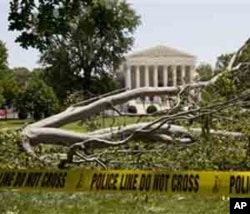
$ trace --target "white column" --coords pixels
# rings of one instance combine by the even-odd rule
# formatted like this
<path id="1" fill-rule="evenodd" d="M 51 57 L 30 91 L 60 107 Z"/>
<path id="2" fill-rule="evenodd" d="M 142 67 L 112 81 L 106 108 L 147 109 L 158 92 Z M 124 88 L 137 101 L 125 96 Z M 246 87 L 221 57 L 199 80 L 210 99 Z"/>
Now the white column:
<path id="1" fill-rule="evenodd" d="M 168 66 L 163 66 L 163 86 L 166 87 L 168 83 L 168 68 L 167 70 Z"/>
<path id="2" fill-rule="evenodd" d="M 181 68 L 181 85 L 184 85 L 185 83 L 185 78 L 184 80 L 185 76 L 185 65 L 182 65 Z"/>
<path id="3" fill-rule="evenodd" d="M 146 69 L 144 69 L 144 73 L 145 87 L 149 87 L 149 65 L 148 67 L 147 65 L 143 67 Z M 145 98 L 145 103 L 148 104 L 150 103 L 149 97 L 147 95 Z"/>
<path id="4" fill-rule="evenodd" d="M 158 87 L 158 66 L 154 66 L 154 87 Z M 154 97 L 154 102 L 157 103 L 158 101 L 157 97 L 158 98 L 159 97 L 155 96 Z"/>
<path id="5" fill-rule="evenodd" d="M 196 74 L 195 73 L 195 66 L 191 65 L 190 66 L 190 81 L 191 83 L 194 82 L 194 78 Z"/>
<path id="6" fill-rule="evenodd" d="M 148 87 L 149 85 L 149 67 L 147 66 L 145 66 L 145 75 L 144 73 L 145 81 L 145 87 Z"/>
<path id="7" fill-rule="evenodd" d="M 168 85 L 168 67 L 169 66 L 165 65 L 163 67 L 163 87 L 167 87 Z M 166 96 L 162 96 L 161 99 L 161 105 L 162 103 L 165 107 L 166 103 Z"/>
<path id="8" fill-rule="evenodd" d="M 126 87 L 127 89 L 131 89 L 131 66 L 127 66 L 126 73 Z"/>
<path id="9" fill-rule="evenodd" d="M 136 78 L 136 88 L 139 88 L 140 86 L 140 67 L 138 66 L 136 66 L 136 76 L 135 74 Z"/>
<path id="10" fill-rule="evenodd" d="M 154 87 L 158 87 L 158 66 L 154 66 Z"/>
<path id="11" fill-rule="evenodd" d="M 175 65 L 172 66 L 172 70 L 173 74 L 172 72 L 173 76 L 173 86 L 176 86 L 177 84 L 177 66 Z"/>
<path id="12" fill-rule="evenodd" d="M 189 65 L 189 83 L 195 82 L 194 81 L 195 75 L 196 75 L 195 71 L 195 67 L 193 65 Z M 190 95 L 194 95 L 195 91 L 194 90 L 190 90 Z M 191 97 L 189 95 L 188 100 L 191 101 Z"/>

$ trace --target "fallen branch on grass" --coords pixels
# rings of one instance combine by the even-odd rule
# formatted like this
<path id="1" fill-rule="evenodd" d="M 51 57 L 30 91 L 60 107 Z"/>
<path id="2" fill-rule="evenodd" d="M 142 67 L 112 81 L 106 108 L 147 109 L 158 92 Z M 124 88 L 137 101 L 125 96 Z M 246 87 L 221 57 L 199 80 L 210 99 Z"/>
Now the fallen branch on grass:
<path id="1" fill-rule="evenodd" d="M 73 155 L 77 156 L 84 161 L 95 161 L 104 166 L 96 157 L 88 154 L 88 148 L 105 148 L 111 146 L 120 146 L 134 140 L 138 141 L 151 142 L 171 143 L 176 142 L 181 144 L 196 143 L 196 135 L 201 133 L 203 129 L 197 128 L 186 128 L 175 123 L 181 120 L 188 121 L 196 119 L 223 110 L 232 106 L 237 106 L 244 99 L 249 96 L 249 90 L 232 99 L 224 102 L 209 105 L 206 107 L 202 107 L 197 104 L 194 108 L 184 112 L 181 107 L 182 95 L 191 90 L 204 90 L 209 86 L 216 84 L 219 78 L 226 73 L 240 68 L 240 64 L 234 65 L 236 60 L 244 50 L 249 46 L 250 40 L 248 40 L 233 56 L 227 68 L 224 72 L 218 74 L 210 80 L 205 82 L 197 82 L 188 84 L 183 86 L 163 87 L 149 87 L 139 88 L 127 91 L 122 90 L 120 93 L 111 93 L 106 96 L 97 97 L 91 100 L 81 102 L 71 106 L 63 112 L 26 126 L 23 130 L 21 144 L 26 152 L 30 153 L 34 158 L 41 159 L 33 152 L 33 147 L 42 144 L 61 145 L 69 148 L 68 161 L 73 163 Z M 146 96 L 173 96 L 177 97 L 175 105 L 169 110 L 164 110 L 148 116 L 160 115 L 160 118 L 148 123 L 140 123 L 127 126 L 120 129 L 118 127 L 110 129 L 104 129 L 93 132 L 83 134 L 59 129 L 63 125 L 80 120 L 84 120 L 101 112 L 108 109 L 112 109 L 121 116 L 125 114 L 121 112 L 115 106 L 123 104 L 130 100 Z M 229 132 L 225 130 L 210 130 L 210 134 L 241 138 L 246 135 L 238 132 Z M 146 115 L 140 115 L 141 117 Z"/>

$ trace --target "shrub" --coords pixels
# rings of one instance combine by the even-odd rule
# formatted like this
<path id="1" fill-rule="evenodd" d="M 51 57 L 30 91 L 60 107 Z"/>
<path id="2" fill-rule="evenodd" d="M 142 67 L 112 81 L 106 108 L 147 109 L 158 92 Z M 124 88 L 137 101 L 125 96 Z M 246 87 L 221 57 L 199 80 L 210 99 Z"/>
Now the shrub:
<path id="1" fill-rule="evenodd" d="M 28 115 L 28 113 L 26 109 L 24 108 L 20 108 L 18 112 L 18 119 L 22 120 L 27 119 Z"/>
<path id="2" fill-rule="evenodd" d="M 21 140 L 21 135 L 20 130 L 9 129 L 4 131 L 0 129 L 0 172 L 3 168 L 4 170 L 11 169 L 37 169 L 46 167 L 49 168 L 55 168 L 55 166 L 51 166 L 40 161 L 32 157 L 24 151 L 20 144 Z M 53 156 L 53 154 L 57 153 L 65 153 L 66 151 L 64 147 L 58 146 L 40 145 L 35 148 L 33 148 L 35 153 L 40 156 L 47 155 L 51 155 L 51 158 L 47 159 L 48 161 L 55 162 L 59 161 L 58 156 Z"/>
<path id="3" fill-rule="evenodd" d="M 36 120 L 40 120 L 41 118 L 49 116 L 55 113 L 58 108 L 58 100 L 52 88 L 47 85 L 39 76 L 38 74 L 34 73 L 33 75 L 28 82 L 26 87 L 24 91 L 19 95 L 17 102 L 17 106 L 18 108 L 23 107 L 30 113 L 31 113 L 34 119 Z"/>
<path id="4" fill-rule="evenodd" d="M 131 105 L 129 105 L 128 108 L 128 113 L 131 113 L 136 114 L 137 112 L 137 108 L 135 106 Z"/>
<path id="5" fill-rule="evenodd" d="M 147 111 L 147 114 L 151 114 L 157 112 L 157 107 L 155 105 L 152 105 L 148 106 L 148 107 L 146 111 Z"/>

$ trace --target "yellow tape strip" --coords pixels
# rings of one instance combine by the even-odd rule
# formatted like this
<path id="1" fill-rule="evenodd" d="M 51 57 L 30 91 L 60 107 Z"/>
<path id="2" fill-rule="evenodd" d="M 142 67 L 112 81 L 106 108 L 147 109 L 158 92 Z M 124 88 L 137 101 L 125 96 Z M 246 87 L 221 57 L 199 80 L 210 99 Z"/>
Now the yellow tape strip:
<path id="1" fill-rule="evenodd" d="M 60 170 L 0 170 L 0 190 L 33 191 L 33 190 L 46 191 L 82 192 L 156 192 L 166 194 L 184 194 L 228 196 L 250 196 L 250 172 L 231 172 L 209 171 L 176 171 L 178 172 L 168 171 L 118 170 L 91 170 L 80 169 L 76 170 L 67 170 L 69 171 Z"/>

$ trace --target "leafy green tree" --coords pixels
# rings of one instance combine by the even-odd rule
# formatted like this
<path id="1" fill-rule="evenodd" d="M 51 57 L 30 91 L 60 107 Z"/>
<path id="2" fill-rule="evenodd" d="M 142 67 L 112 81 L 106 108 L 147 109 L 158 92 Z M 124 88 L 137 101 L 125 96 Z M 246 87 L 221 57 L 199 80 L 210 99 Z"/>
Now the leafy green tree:
<path id="1" fill-rule="evenodd" d="M 233 66 L 240 64 L 241 66 L 236 70 L 231 72 L 226 76 L 223 77 L 224 81 L 221 81 L 223 87 L 221 87 L 223 90 L 228 92 L 227 94 L 231 93 L 231 95 L 234 95 L 245 90 L 250 88 L 250 83 L 249 79 L 250 75 L 250 39 L 248 40 L 249 44 L 245 50 L 241 53 L 239 58 L 237 58 L 234 65 Z M 233 53 L 229 53 L 231 54 L 223 54 L 218 57 L 216 65 L 216 73 L 218 73 L 226 69 L 233 55 Z M 233 88 L 234 88 L 234 91 L 228 89 Z M 222 95 L 225 94 L 226 93 L 222 93 Z"/>
<path id="2" fill-rule="evenodd" d="M 231 54 L 224 54 L 220 55 L 217 59 L 215 71 L 216 74 L 219 73 L 227 68 L 228 65 L 232 56 L 233 56 L 233 53 L 229 53 Z"/>
<path id="3" fill-rule="evenodd" d="M 2 94 L 4 98 L 5 102 L 5 106 L 6 105 L 10 107 L 14 104 L 16 99 L 18 96 L 19 92 L 21 89 L 14 77 L 15 76 L 11 73 L 12 74 L 7 75 L 1 80 L 0 81 L 0 85 L 2 88 L 3 89 Z"/>
<path id="4" fill-rule="evenodd" d="M 69 70 L 68 65 L 62 64 L 65 62 L 61 62 L 61 59 L 58 59 L 58 61 L 55 61 L 55 65 L 45 68 L 42 73 L 42 78 L 49 86 L 53 87 L 53 89 L 61 103 L 64 103 L 69 94 L 73 93 L 76 91 L 82 91 L 81 83 L 75 76 L 70 73 L 70 68 Z"/>
<path id="5" fill-rule="evenodd" d="M 204 64 L 200 64 L 197 68 L 196 70 L 199 75 L 201 81 L 206 81 L 210 80 L 213 76 L 213 70 L 210 64 L 208 64 L 202 63 Z"/>
<path id="6" fill-rule="evenodd" d="M 242 51 L 240 55 L 235 61 L 233 65 L 234 68 L 236 65 L 240 65 L 237 69 L 232 71 L 223 77 L 224 79 L 224 84 L 225 82 L 227 83 L 223 85 L 227 85 L 227 89 L 230 89 L 229 85 L 235 89 L 232 91 L 229 90 L 229 94 L 230 93 L 235 96 L 239 93 L 245 90 L 250 88 L 250 60 L 250 39 L 248 39 L 246 48 Z M 217 68 L 221 70 L 222 71 L 226 69 L 228 65 L 231 58 L 232 58 L 233 54 L 222 54 L 218 59 L 217 64 Z M 224 90 L 227 91 L 225 87 L 224 86 Z"/>
<path id="7" fill-rule="evenodd" d="M 4 103 L 4 99 L 3 94 L 2 96 L 3 90 L 1 86 L 0 87 L 0 108 Z"/>
<path id="8" fill-rule="evenodd" d="M 0 95 L 0 104 L 2 107 L 8 105 L 6 106 L 11 106 L 14 102 L 17 95 L 18 91 L 19 90 L 16 82 L 14 78 L 12 70 L 8 68 L 8 51 L 5 45 L 1 40 L 0 42 Z"/>
<path id="9" fill-rule="evenodd" d="M 229 71 L 223 74 L 216 82 L 216 83 L 211 85 L 202 91 L 202 105 L 208 105 L 212 103 L 224 102 L 230 99 L 238 97 L 240 93 L 250 88 L 250 83 L 249 79 L 250 75 L 250 40 L 248 40 L 248 46 L 244 49 L 240 55 L 235 61 L 233 67 L 237 65 L 241 65 L 235 70 Z M 225 71 L 232 57 L 232 54 L 225 54 L 218 58 L 217 67 L 217 72 Z M 203 135 L 207 137 L 210 129 L 214 124 L 212 120 L 213 115 L 211 114 L 201 118 L 202 129 L 203 131 Z M 249 108 L 249 103 L 250 99 L 248 98 L 243 99 L 248 103 L 246 104 L 242 104 L 240 107 Z M 232 112 L 229 112 L 227 116 L 230 117 L 232 116 Z"/>
<path id="10" fill-rule="evenodd" d="M 109 73 L 103 73 L 97 76 L 93 76 L 92 80 L 93 82 L 93 83 L 90 87 L 90 91 L 95 95 L 103 94 L 113 90 L 118 89 L 118 83 L 115 78 L 115 76 Z"/>
<path id="11" fill-rule="evenodd" d="M 49 0 L 39 1 L 32 1 L 12 0 L 10 4 L 9 25 L 9 29 L 13 31 L 16 30 L 20 32 L 16 40 L 24 48 L 32 47 L 37 49 L 42 53 L 41 62 L 45 64 L 49 70 L 50 76 L 58 77 L 64 81 L 65 88 L 67 91 L 68 82 L 73 81 L 78 88 L 79 82 L 87 97 L 92 80 L 91 76 L 95 74 L 107 72 L 117 69 L 123 58 L 124 53 L 129 51 L 133 43 L 133 34 L 140 21 L 139 17 L 126 1 L 116 0 L 77 0 L 71 1 L 59 0 L 53 1 Z"/>
<path id="12" fill-rule="evenodd" d="M 42 79 L 41 79 L 37 73 L 34 73 L 29 80 L 25 89 L 20 95 L 18 101 L 18 107 L 20 111 L 26 111 L 30 112 L 35 120 L 38 120 L 44 117 L 46 117 L 56 112 L 58 108 L 58 102 L 57 98 L 54 93 L 52 88 L 46 85 Z"/>
<path id="13" fill-rule="evenodd" d="M 4 43 L 0 40 L 0 80 L 4 78 L 5 76 L 9 74 L 8 61 L 8 51 Z"/>
<path id="14" fill-rule="evenodd" d="M 19 87 L 23 87 L 28 81 L 31 75 L 30 71 L 27 68 L 23 67 L 17 67 L 12 69 L 13 75 L 19 86 Z"/>
<path id="15" fill-rule="evenodd" d="M 245 90 L 249 90 L 250 88 L 250 38 L 248 41 L 248 48 L 245 49 L 242 53 L 238 59 L 236 59 L 236 63 L 241 63 L 239 70 L 232 73 L 233 78 L 233 82 L 236 87 L 238 92 L 241 92 Z M 250 103 L 249 105 L 250 100 L 250 96 L 249 98 L 246 98 L 245 101 L 249 103 L 247 104 L 245 104 L 244 107 L 250 108 Z"/>

